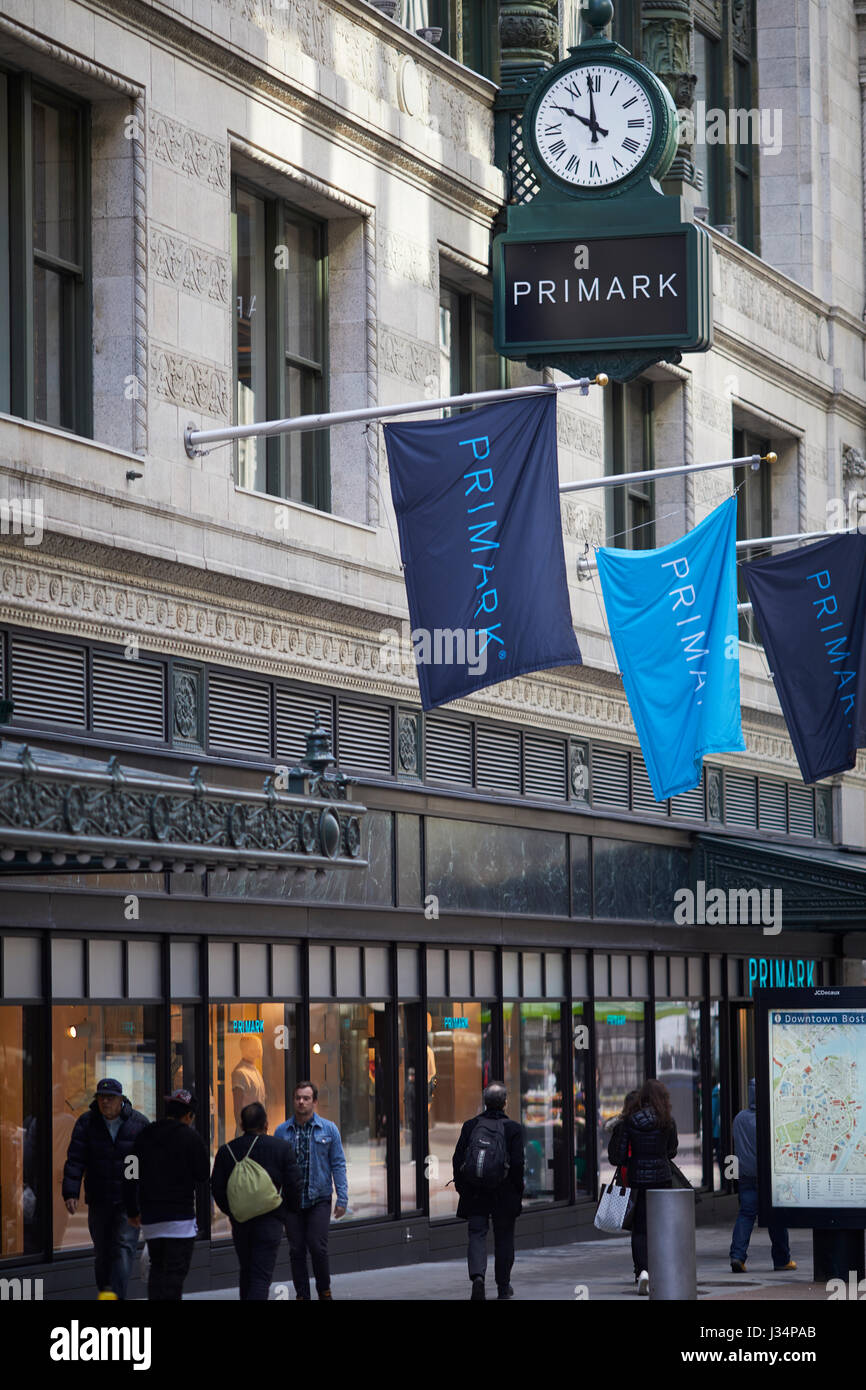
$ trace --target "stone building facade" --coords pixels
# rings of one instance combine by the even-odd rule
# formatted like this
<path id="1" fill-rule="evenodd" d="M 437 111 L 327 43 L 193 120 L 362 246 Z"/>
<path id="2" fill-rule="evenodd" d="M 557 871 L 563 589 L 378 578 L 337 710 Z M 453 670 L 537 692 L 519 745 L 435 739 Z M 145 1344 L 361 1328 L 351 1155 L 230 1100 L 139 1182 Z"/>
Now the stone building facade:
<path id="1" fill-rule="evenodd" d="M 23 1187 L 36 1205 L 4 1227 L 2 1262 L 43 1264 L 56 1296 L 71 1296 L 90 1279 L 82 1235 L 58 1216 L 55 1189 L 65 1118 L 110 1061 L 151 1100 L 184 1074 L 210 1102 L 212 1144 L 231 1136 L 232 1028 L 242 1018 L 286 1019 L 294 1050 L 266 1075 L 281 1118 L 297 1075 L 318 1075 L 323 1110 L 350 1132 L 361 1202 L 333 1246 L 348 1267 L 408 1259 L 407 1248 L 448 1255 L 463 1241 L 444 1187 L 454 1124 L 472 1112 L 484 1077 L 504 1071 L 540 1141 L 526 1241 L 568 1239 L 590 1219 L 602 1123 L 639 1072 L 676 1071 L 691 1124 L 693 1178 L 712 1189 L 714 1136 L 723 1141 L 750 1065 L 749 995 L 762 959 L 813 961 L 823 981 L 861 980 L 866 764 L 818 788 L 803 788 L 760 644 L 740 644 L 745 754 L 714 757 L 699 791 L 660 807 L 652 799 L 595 585 L 577 580 L 578 559 L 615 529 L 602 490 L 562 500 L 566 561 L 583 667 L 519 677 L 423 718 L 413 669 L 387 655 L 410 630 L 380 427 L 345 425 L 308 450 L 249 453 L 221 444 L 187 457 L 183 429 L 220 427 L 278 400 L 288 413 L 398 404 L 506 379 L 489 346 L 490 234 L 508 196 L 522 196 L 499 140 L 504 98 L 578 36 L 577 4 L 482 6 L 502 44 L 471 39 L 496 81 L 469 66 L 468 5 L 391 7 L 348 0 L 6 0 L 0 20 L 0 93 L 10 116 L 0 171 L 0 252 L 11 288 L 0 375 L 0 628 L 11 741 L 177 776 L 197 763 L 205 779 L 247 791 L 300 757 L 316 712 L 335 735 L 337 758 L 369 808 L 364 879 L 295 880 L 260 870 L 134 869 L 55 875 L 38 858 L 4 883 L 3 1049 L 16 1077 L 0 1160 L 3 1221 Z M 864 199 L 866 30 L 862 0 L 636 0 L 614 22 L 686 107 L 733 107 L 748 81 L 752 107 L 776 112 L 780 148 L 684 145 L 665 185 L 713 225 L 714 347 L 618 390 L 559 398 L 560 477 L 564 483 L 611 471 L 615 423 L 626 456 L 661 467 L 770 448 L 779 456 L 746 535 L 824 530 L 829 506 L 858 515 L 866 470 Z M 792 907 L 784 933 L 673 926 L 672 887 L 714 873 L 721 884 L 781 883 Z M 650 500 L 656 545 L 677 537 L 732 491 L 729 472 L 659 481 Z M 202 1288 L 233 1279 L 232 1251 L 204 1199 L 194 1275 Z M 31 1077 L 53 1098 L 54 1150 L 33 1148 Z M 47 243 L 24 236 L 16 213 L 16 189 L 34 199 Z M 13 522 L 39 504 L 45 532 L 37 546 Z M 85 1058 L 68 1041 L 89 1015 L 96 1041 Z M 707 1121 L 716 1082 L 724 1089 L 720 1137 Z M 413 30 L 444 19 L 446 51 Z M 77 252 L 56 250 L 76 221 Z M 574 1039 L 586 1023 L 595 1065 Z M 65 320 L 44 287 L 62 285 Z"/>

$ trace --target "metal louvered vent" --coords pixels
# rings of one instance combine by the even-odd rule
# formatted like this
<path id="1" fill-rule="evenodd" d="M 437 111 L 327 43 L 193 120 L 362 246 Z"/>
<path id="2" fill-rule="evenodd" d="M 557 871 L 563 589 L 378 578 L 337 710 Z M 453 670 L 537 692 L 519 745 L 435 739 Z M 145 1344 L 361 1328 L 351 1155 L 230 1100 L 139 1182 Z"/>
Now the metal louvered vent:
<path id="1" fill-rule="evenodd" d="M 632 809 L 636 812 L 665 816 L 668 812 L 668 802 L 664 800 L 660 802 L 655 799 L 643 756 L 638 753 L 632 753 Z"/>
<path id="2" fill-rule="evenodd" d="M 786 783 L 759 779 L 759 829 L 787 832 Z"/>
<path id="3" fill-rule="evenodd" d="M 337 759 L 342 770 L 355 770 L 391 774 L 393 765 L 392 752 L 391 710 L 387 707 L 357 704 L 341 701 L 338 711 Z"/>
<path id="4" fill-rule="evenodd" d="M 13 637 L 11 659 L 11 697 L 15 704 L 14 717 L 16 722 L 34 719 L 81 727 L 86 725 L 86 653 L 84 649 L 65 647 Z"/>
<path id="5" fill-rule="evenodd" d="M 278 686 L 275 692 L 276 754 L 279 759 L 292 764 L 297 763 L 306 756 L 306 738 L 314 727 L 317 712 L 321 725 L 331 735 L 333 748 L 333 697 L 325 693 L 317 694 Z"/>
<path id="6" fill-rule="evenodd" d="M 94 652 L 92 662 L 92 721 L 94 731 L 112 732 L 164 742 L 166 726 L 166 682 L 164 665 L 129 659 L 114 654 Z"/>
<path id="7" fill-rule="evenodd" d="M 425 776 L 427 780 L 446 782 L 460 786 L 471 787 L 473 783 L 472 752 L 472 725 L 429 714 L 424 722 L 425 760 Z"/>
<path id="8" fill-rule="evenodd" d="M 524 790 L 526 795 L 558 800 L 566 800 L 566 747 L 564 739 L 543 738 L 533 734 L 525 734 L 524 739 Z"/>
<path id="9" fill-rule="evenodd" d="M 812 788 L 798 787 L 788 784 L 789 833 L 794 834 L 813 836 L 815 832 L 814 819 L 814 794 Z"/>
<path id="10" fill-rule="evenodd" d="M 724 823 L 752 828 L 757 828 L 757 785 L 756 778 L 727 774 L 725 778 L 724 813 Z"/>
<path id="11" fill-rule="evenodd" d="M 593 806 L 622 810 L 629 810 L 629 756 L 627 751 L 604 747 L 593 746 L 591 757 L 591 790 Z"/>
<path id="12" fill-rule="evenodd" d="M 519 733 L 480 727 L 476 729 L 476 765 L 478 790 L 519 794 L 521 789 L 521 758 Z"/>
<path id="13" fill-rule="evenodd" d="M 236 677 L 211 674 L 208 683 L 208 741 L 211 746 L 218 746 L 236 753 L 267 757 L 271 752 L 271 727 L 270 686 Z"/>
<path id="14" fill-rule="evenodd" d="M 701 820 L 705 819 L 704 784 L 702 779 L 698 786 L 673 798 L 671 802 L 671 816 L 690 819 Z"/>

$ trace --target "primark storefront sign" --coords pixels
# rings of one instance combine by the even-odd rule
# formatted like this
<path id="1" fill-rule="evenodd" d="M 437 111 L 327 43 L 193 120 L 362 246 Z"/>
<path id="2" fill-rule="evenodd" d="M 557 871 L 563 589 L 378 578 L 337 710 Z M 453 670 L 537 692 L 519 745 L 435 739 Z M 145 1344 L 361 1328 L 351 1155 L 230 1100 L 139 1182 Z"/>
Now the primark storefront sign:
<path id="1" fill-rule="evenodd" d="M 494 272 L 496 288 L 496 347 L 506 355 L 580 352 L 607 349 L 649 348 L 686 350 L 702 347 L 707 338 L 707 295 L 702 291 L 705 254 L 702 228 L 692 224 L 659 235 L 625 234 L 550 239 L 503 235 L 494 246 Z"/>

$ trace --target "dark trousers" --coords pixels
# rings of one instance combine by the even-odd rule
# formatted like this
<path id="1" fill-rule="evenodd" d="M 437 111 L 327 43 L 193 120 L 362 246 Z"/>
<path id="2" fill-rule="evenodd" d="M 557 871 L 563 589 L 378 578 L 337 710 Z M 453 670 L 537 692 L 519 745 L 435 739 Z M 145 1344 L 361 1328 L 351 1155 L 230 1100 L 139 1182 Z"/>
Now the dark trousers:
<path id="1" fill-rule="evenodd" d="M 183 1285 L 189 1269 L 196 1238 L 164 1238 L 148 1239 L 147 1243 L 150 1260 L 150 1270 L 148 1280 L 148 1301 L 181 1301 Z"/>
<path id="2" fill-rule="evenodd" d="M 489 1223 L 492 1218 L 494 1239 L 494 1270 L 497 1287 L 502 1288 L 508 1285 L 514 1258 L 514 1238 L 515 1216 L 494 1212 L 491 1217 L 485 1214 L 471 1216 L 468 1220 L 468 1266 L 470 1279 L 485 1276 L 487 1265 L 487 1235 Z"/>
<path id="3" fill-rule="evenodd" d="M 311 1258 L 317 1293 L 322 1294 L 330 1289 L 330 1278 L 327 1248 L 331 1213 L 331 1201 L 327 1199 L 297 1213 L 288 1213 L 286 1217 L 286 1230 L 290 1247 L 290 1258 L 293 1282 L 297 1296 L 303 1299 L 311 1298 L 310 1283 L 307 1262 L 307 1250 Z"/>
<path id="4" fill-rule="evenodd" d="M 751 1235 L 758 1213 L 758 1202 L 757 1181 L 753 1178 L 739 1178 L 739 1210 L 732 1237 L 730 1252 L 730 1261 L 745 1261 Z M 783 1268 L 790 1260 L 790 1251 L 788 1231 L 781 1223 L 773 1223 L 768 1225 L 774 1269 Z"/>
<path id="5" fill-rule="evenodd" d="M 242 1223 L 232 1222 L 232 1235 L 239 1262 L 240 1301 L 267 1301 L 271 1281 L 283 1232 L 283 1226 L 280 1217 L 272 1213 L 266 1213 Z"/>
<path id="6" fill-rule="evenodd" d="M 139 1229 L 129 1224 L 124 1206 L 115 1204 L 89 1204 L 88 1209 L 88 1227 L 94 1247 L 96 1284 L 100 1291 L 113 1291 L 119 1299 L 125 1299 L 132 1263 L 138 1246 Z"/>
<path id="7" fill-rule="evenodd" d="M 631 1244 L 635 1278 L 643 1271 L 648 1271 L 648 1247 L 647 1228 L 646 1187 L 637 1187 L 633 1219 Z M 653 1184 L 658 1188 L 671 1188 L 672 1182 Z"/>

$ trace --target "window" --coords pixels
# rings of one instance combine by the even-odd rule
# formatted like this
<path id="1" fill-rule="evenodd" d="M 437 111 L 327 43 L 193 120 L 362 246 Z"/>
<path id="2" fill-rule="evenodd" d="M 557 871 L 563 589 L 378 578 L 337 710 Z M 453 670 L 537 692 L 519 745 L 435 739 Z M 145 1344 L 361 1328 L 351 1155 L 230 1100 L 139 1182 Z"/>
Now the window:
<path id="1" fill-rule="evenodd" d="M 4 1083 L 0 1091 L 0 1258 L 36 1254 L 43 1245 L 47 1201 L 42 1180 L 42 1156 L 47 1137 L 41 1118 L 40 1086 L 44 1030 L 42 1010 L 39 1006 L 20 1006 L 0 1005 L 0 1062 Z"/>
<path id="2" fill-rule="evenodd" d="M 737 242 L 751 250 L 754 246 L 754 201 L 753 178 L 752 122 L 743 115 L 753 109 L 752 94 L 751 65 L 739 58 L 734 59 L 734 87 L 735 105 L 739 114 L 733 148 L 734 162 L 734 220 Z"/>
<path id="3" fill-rule="evenodd" d="M 232 232 L 235 314 L 235 423 L 242 424 L 322 412 L 328 407 L 325 367 L 327 348 L 325 309 L 327 294 L 326 225 L 297 211 L 282 199 L 274 198 L 235 178 L 232 187 Z M 324 510 L 330 510 L 330 484 L 326 433 L 318 431 L 239 441 L 237 448 L 237 481 L 241 487 L 300 502 Z"/>
<path id="4" fill-rule="evenodd" d="M 756 472 L 746 465 L 734 470 L 734 485 L 739 488 L 737 507 L 737 541 L 772 535 L 771 476 L 769 465 L 762 465 Z M 770 442 L 740 428 L 733 431 L 734 457 L 746 457 L 753 454 L 764 455 L 770 450 Z M 768 547 L 750 547 L 738 551 L 738 603 L 745 603 L 749 601 L 742 570 L 742 562 L 759 558 L 772 553 Z M 748 612 L 740 614 L 739 636 L 742 641 L 760 644 L 761 640 L 753 614 Z"/>
<path id="5" fill-rule="evenodd" d="M 562 1005 L 556 1001 L 506 1003 L 502 1006 L 505 1043 L 505 1081 L 511 1113 L 524 1127 L 525 1151 L 525 1203 L 567 1199 L 569 1195 L 568 1161 L 563 1126 Z M 519 1095 L 519 1118 L 516 1113 Z"/>
<path id="6" fill-rule="evenodd" d="M 613 382 L 605 395 L 605 472 L 611 474 L 645 471 L 654 468 L 654 451 L 653 386 L 651 382 L 638 381 L 626 384 Z M 652 549 L 655 544 L 654 515 L 654 483 L 645 479 L 608 490 L 608 543 L 632 549 Z"/>
<path id="7" fill-rule="evenodd" d="M 459 62 L 494 81 L 499 81 L 499 0 L 474 0 L 470 5 L 459 0 L 402 0 L 402 20 L 404 27 L 413 32 L 423 27 L 433 26 L 441 28 L 442 34 L 437 46 Z"/>
<path id="8" fill-rule="evenodd" d="M 500 389 L 506 386 L 506 361 L 495 353 L 493 342 L 493 305 L 475 295 L 443 284 L 440 293 L 440 389 L 443 396 Z"/>
<path id="9" fill-rule="evenodd" d="M 452 1155 L 464 1121 L 481 1110 L 481 1092 L 491 1079 L 494 1004 L 432 997 L 428 1002 L 427 1025 L 427 1066 L 428 1145 L 430 1158 L 429 1213 L 432 1219 L 454 1216 L 457 1204 L 457 1195 L 452 1184 Z"/>
<path id="10" fill-rule="evenodd" d="M 724 146 L 718 143 L 709 144 L 702 136 L 705 132 L 696 128 L 696 138 L 694 144 L 694 163 L 703 175 L 702 203 L 708 208 L 708 222 L 716 227 L 725 222 L 722 188 L 724 176 Z M 717 109 L 721 106 L 720 89 L 720 42 L 696 27 L 694 35 L 694 71 L 697 76 L 693 110 L 697 111 L 697 101 L 703 101 L 705 113 Z"/>
<path id="11" fill-rule="evenodd" d="M 88 109 L 33 81 L 29 75 L 0 74 L 0 332 L 0 410 L 80 434 L 91 432 L 89 236 L 86 219 L 88 204 Z"/>
<path id="12" fill-rule="evenodd" d="M 391 1063 L 390 1028 L 390 1004 L 367 1001 L 351 1003 L 310 1003 L 310 1078 L 318 1090 L 318 1113 L 338 1126 L 346 1159 L 349 1200 L 348 1219 L 365 1219 L 388 1215 L 387 1146 Z M 409 1206 L 416 1205 L 407 1192 Z"/>
<path id="13" fill-rule="evenodd" d="M 703 1136 L 701 1102 L 700 1036 L 701 1005 L 694 1001 L 664 1001 L 657 1002 L 655 1010 L 655 1041 L 656 1055 L 655 1076 L 666 1085 L 671 1097 L 673 1116 L 677 1127 L 679 1144 L 677 1163 L 695 1187 L 703 1185 Z"/>

